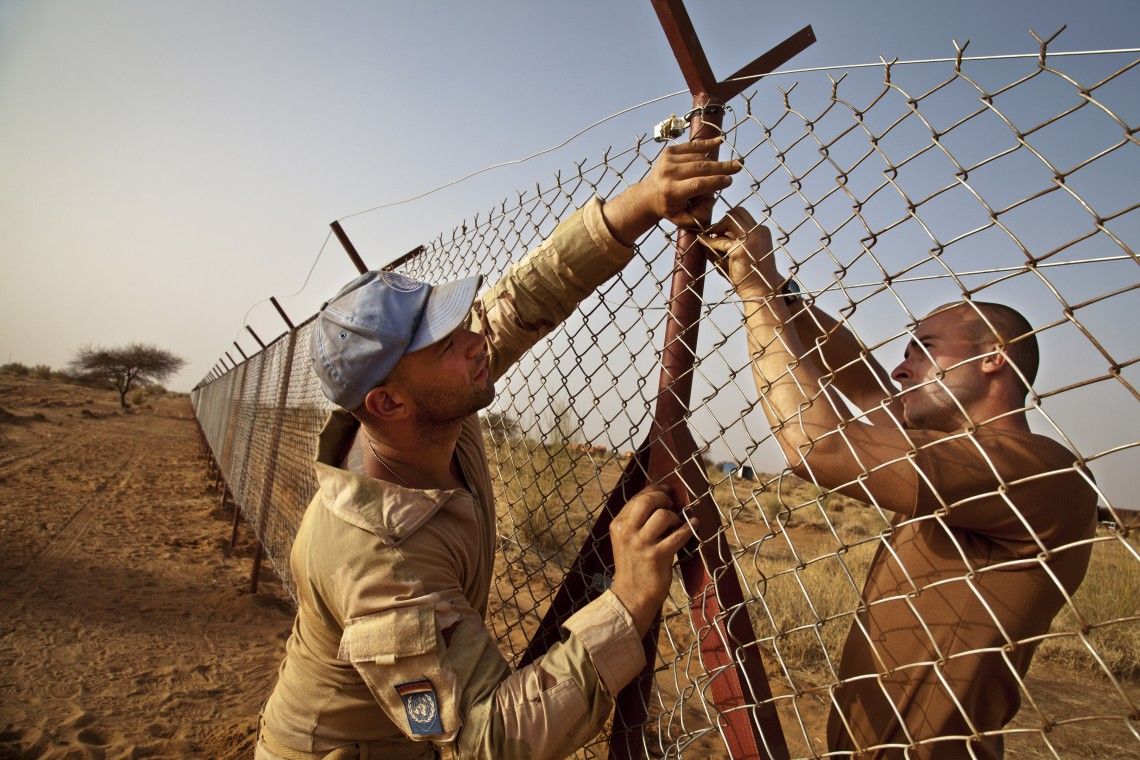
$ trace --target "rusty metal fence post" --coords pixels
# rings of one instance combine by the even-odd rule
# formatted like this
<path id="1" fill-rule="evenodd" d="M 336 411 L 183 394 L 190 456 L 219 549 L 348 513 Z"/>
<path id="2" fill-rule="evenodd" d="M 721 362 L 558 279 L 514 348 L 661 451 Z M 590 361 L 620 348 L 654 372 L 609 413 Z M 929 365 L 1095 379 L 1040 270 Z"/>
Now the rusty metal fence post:
<path id="1" fill-rule="evenodd" d="M 605 589 L 597 579 L 612 577 L 613 561 L 607 527 L 626 499 L 650 481 L 668 485 L 678 510 L 690 510 L 699 520 L 696 547 L 690 546 L 680 562 L 694 629 L 700 632 L 700 658 L 711 679 L 712 700 L 719 712 L 719 726 L 734 759 L 787 758 L 788 752 L 731 556 L 692 435 L 685 421 L 689 410 L 706 256 L 692 228 L 678 231 L 655 413 L 649 436 L 630 461 L 521 660 L 525 664 L 542 655 L 558 638 L 558 629 L 566 619 Z M 653 0 L 653 4 L 691 92 L 690 141 L 720 136 L 725 101 L 814 42 L 812 28 L 806 27 L 734 74 L 723 84 L 715 79 L 681 0 Z M 647 665 L 641 675 L 617 696 L 609 757 L 621 760 L 646 756 L 642 730 L 648 716 L 647 703 L 657 655 L 658 617 L 644 641 Z M 696 222 L 707 226 L 708 217 Z"/>

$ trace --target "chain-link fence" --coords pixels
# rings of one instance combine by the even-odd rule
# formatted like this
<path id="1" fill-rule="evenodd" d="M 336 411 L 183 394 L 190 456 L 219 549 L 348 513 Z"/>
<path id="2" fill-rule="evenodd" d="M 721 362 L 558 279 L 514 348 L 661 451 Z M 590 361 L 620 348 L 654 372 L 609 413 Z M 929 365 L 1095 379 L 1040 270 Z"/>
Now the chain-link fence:
<path id="1" fill-rule="evenodd" d="M 973 444 L 993 473 L 993 490 L 963 494 L 933 478 L 926 482 L 940 508 L 902 517 L 878 503 L 870 487 L 857 500 L 833 485 L 795 477 L 782 457 L 753 380 L 741 303 L 712 269 L 705 275 L 687 424 L 697 451 L 677 468 L 700 465 L 703 498 L 713 504 L 722 526 L 711 538 L 728 548 L 712 576 L 736 573 L 743 599 L 719 599 L 714 627 L 746 614 L 754 640 L 724 642 L 725 649 L 757 650 L 772 694 L 731 709 L 775 712 L 783 738 L 763 737 L 798 758 L 826 755 L 829 711 L 867 748 L 858 710 L 844 691 L 869 682 L 901 724 L 892 751 L 920 756 L 981 756 L 1002 743 L 1010 757 L 1123 756 L 1139 752 L 1140 556 L 1128 509 L 1136 505 L 1140 411 L 1136 387 L 1137 240 L 1137 61 L 1110 55 L 1054 58 L 1042 43 L 1039 58 L 993 62 L 956 61 L 799 75 L 794 85 L 780 77 L 732 103 L 723 120 L 727 152 L 746 166 L 718 208 L 742 203 L 773 231 L 776 255 L 815 307 L 836 316 L 858 341 L 861 363 L 897 364 L 923 315 L 940 304 L 964 299 L 1008 303 L 1026 315 L 1041 346 L 1042 369 L 1022 411 L 1034 429 L 1074 452 L 1075 466 L 1010 480 L 971 426 L 955 438 Z M 496 401 L 482 418 L 497 496 L 499 548 L 488 623 L 509 661 L 524 659 L 614 487 L 642 465 L 636 453 L 651 439 L 674 258 L 670 229 L 657 228 L 640 240 L 634 260 L 500 379 Z M 203 432 L 237 503 L 288 587 L 291 539 L 316 485 L 310 464 L 316 436 L 329 407 L 308 367 L 308 322 L 192 394 Z M 397 270 L 435 283 L 479 272 L 493 281 L 592 196 L 610 197 L 644 176 L 661 146 L 643 137 L 633 147 L 579 163 L 543 187 L 505 200 L 434 240 Z M 647 722 L 634 735 L 649 756 L 728 757 L 717 679 L 700 652 L 705 634 L 679 581 L 663 610 L 655 668 L 641 707 Z M 1043 479 L 1075 477 L 1099 499 L 1100 525 L 1084 534 L 1051 530 L 1011 494 Z M 1061 606 L 1051 627 L 1026 634 L 1007 620 L 986 588 L 993 579 L 1030 578 Z M 952 515 L 988 498 L 1005 503 L 1022 533 L 997 542 L 1022 547 L 1013 554 L 980 559 Z M 954 587 L 997 634 L 957 638 L 949 651 L 938 636 L 947 621 L 923 619 L 924 601 Z M 916 616 L 906 635 L 922 638 L 929 656 L 901 664 L 884 650 L 897 632 L 874 630 L 876 605 L 902 604 Z M 930 708 L 939 689 L 959 713 L 954 736 L 922 736 L 905 712 Z M 937 532 L 944 569 L 932 576 L 896 544 L 908 530 Z M 852 627 L 878 666 L 853 677 L 842 661 L 846 636 Z M 873 597 L 863 589 L 869 573 L 888 563 L 903 581 Z M 972 704 L 954 682 L 954 667 L 983 662 Z M 1059 524 L 1082 519 L 1061 488 L 1047 485 L 1059 501 L 1044 510 Z M 1079 589 L 1058 567 L 1084 563 L 1089 565 Z M 1020 703 L 1010 723 L 981 714 Z M 891 679 L 925 685 L 901 698 Z M 606 755 L 604 734 L 582 756 Z M 846 412 L 842 429 L 870 419 Z"/>

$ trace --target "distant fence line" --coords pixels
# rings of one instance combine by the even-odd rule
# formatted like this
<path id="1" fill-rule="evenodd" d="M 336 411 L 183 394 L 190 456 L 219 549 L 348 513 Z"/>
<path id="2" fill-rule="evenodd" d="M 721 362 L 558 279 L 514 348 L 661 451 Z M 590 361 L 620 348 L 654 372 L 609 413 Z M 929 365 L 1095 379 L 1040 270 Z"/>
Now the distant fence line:
<path id="1" fill-rule="evenodd" d="M 1138 752 L 1136 643 L 1140 641 L 1140 553 L 1121 507 L 1135 507 L 1140 397 L 1136 390 L 1137 236 L 1137 60 L 1120 67 L 1109 57 L 1055 64 L 1043 47 L 1038 62 L 928 64 L 899 71 L 884 63 L 874 84 L 862 70 L 825 79 L 803 76 L 790 91 L 750 93 L 726 112 L 722 128 L 730 156 L 745 158 L 745 172 L 723 199 L 729 206 L 742 202 L 771 227 L 783 268 L 790 268 L 813 302 L 842 317 L 870 353 L 896 361 L 916 319 L 937 304 L 966 297 L 1013 303 L 1030 317 L 1043 348 L 1044 368 L 1025 409 L 1035 428 L 1065 442 L 1096 475 L 1102 515 L 1113 522 L 1090 539 L 1094 563 L 1084 587 L 1061 614 L 1038 654 L 1100 683 L 1096 707 L 1064 707 L 1030 679 L 1018 679 L 1023 712 L 1002 732 L 1010 755 L 1074 757 L 1087 729 Z M 497 399 L 483 420 L 499 509 L 499 551 L 488 622 L 508 660 L 526 661 L 581 546 L 616 486 L 651 432 L 660 355 L 668 321 L 663 306 L 674 264 L 669 230 L 658 228 L 641 239 L 635 259 L 499 381 Z M 890 514 L 796 479 L 784 466 L 756 399 L 738 304 L 715 274 L 705 277 L 687 423 L 698 453 L 674 469 L 701 467 L 709 484 L 697 497 L 713 503 L 723 528 L 710 540 L 723 541 L 744 598 L 721 599 L 716 624 L 745 609 L 772 693 L 744 708 L 776 714 L 791 757 L 824 754 L 821 718 L 838 683 L 837 648 L 858 609 L 863 575 L 890 527 Z M 289 551 L 304 509 L 317 488 L 312 466 L 316 436 L 329 410 L 308 362 L 312 318 L 191 393 L 203 436 L 230 494 L 290 593 Z M 479 272 L 493 281 L 592 195 L 610 196 L 644 176 L 660 146 L 642 137 L 632 147 L 562 173 L 546 186 L 499 203 L 400 262 L 397 271 L 436 283 Z M 679 583 L 664 609 L 656 670 L 643 707 L 646 724 L 630 727 L 649 756 L 727 756 L 724 723 L 718 722 L 713 678 L 696 654 L 701 638 Z M 710 464 L 719 458 L 752 468 L 758 478 L 746 481 Z M 1115 607 L 1096 602 L 1097 584 L 1113 584 L 1124 597 Z M 580 756 L 606 756 L 604 736 Z"/>

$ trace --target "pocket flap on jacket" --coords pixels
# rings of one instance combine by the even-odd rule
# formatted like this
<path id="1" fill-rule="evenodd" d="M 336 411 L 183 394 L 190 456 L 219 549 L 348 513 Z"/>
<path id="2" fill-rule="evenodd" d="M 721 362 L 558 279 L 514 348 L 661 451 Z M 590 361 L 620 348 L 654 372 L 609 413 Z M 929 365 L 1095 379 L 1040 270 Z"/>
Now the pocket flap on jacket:
<path id="1" fill-rule="evenodd" d="M 436 649 L 435 610 L 432 606 L 418 605 L 419 606 L 395 608 L 351 620 L 344 630 L 338 653 L 338 659 L 353 662 L 365 662 L 390 663 L 399 658 L 430 653 Z"/>

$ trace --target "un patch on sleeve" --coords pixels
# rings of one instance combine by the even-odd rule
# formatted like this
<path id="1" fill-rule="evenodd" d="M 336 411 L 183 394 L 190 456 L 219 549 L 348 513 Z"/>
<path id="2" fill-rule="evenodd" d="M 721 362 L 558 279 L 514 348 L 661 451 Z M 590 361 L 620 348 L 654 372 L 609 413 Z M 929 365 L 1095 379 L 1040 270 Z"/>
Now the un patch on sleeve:
<path id="1" fill-rule="evenodd" d="M 412 734 L 418 736 L 442 735 L 443 731 L 440 719 L 438 701 L 433 685 L 429 680 L 425 679 L 396 685 L 395 688 L 403 702 Z"/>

